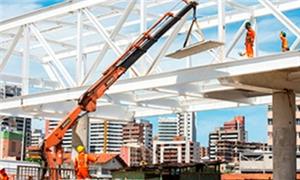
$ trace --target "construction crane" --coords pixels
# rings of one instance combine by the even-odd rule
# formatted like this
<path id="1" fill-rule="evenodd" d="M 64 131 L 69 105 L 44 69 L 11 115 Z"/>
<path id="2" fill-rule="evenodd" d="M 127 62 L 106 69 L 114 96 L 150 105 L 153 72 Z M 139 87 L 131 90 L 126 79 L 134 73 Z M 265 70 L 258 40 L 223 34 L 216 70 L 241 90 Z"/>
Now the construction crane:
<path id="1" fill-rule="evenodd" d="M 192 10 L 196 12 L 197 3 L 194 1 L 182 0 L 186 4 L 176 15 L 171 12 L 168 12 L 155 23 L 135 41 L 129 47 L 103 74 L 101 78 L 94 83 L 78 100 L 78 105 L 71 111 L 67 115 L 48 136 L 46 136 L 41 149 L 43 153 L 43 159 L 45 163 L 45 167 L 50 170 L 49 175 L 51 180 L 61 179 L 58 170 L 63 163 L 63 155 L 62 140 L 67 130 L 74 126 L 80 117 L 90 112 L 95 112 L 97 100 L 102 97 L 107 90 L 145 53 L 154 44 L 172 27 L 185 15 Z M 43 174 L 44 177 L 45 172 Z"/>

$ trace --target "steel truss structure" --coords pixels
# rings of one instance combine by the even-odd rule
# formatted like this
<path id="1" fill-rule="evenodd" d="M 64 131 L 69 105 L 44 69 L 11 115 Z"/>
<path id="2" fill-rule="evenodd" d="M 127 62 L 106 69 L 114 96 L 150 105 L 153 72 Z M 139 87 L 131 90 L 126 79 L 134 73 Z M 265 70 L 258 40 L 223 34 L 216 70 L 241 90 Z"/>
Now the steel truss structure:
<path id="1" fill-rule="evenodd" d="M 124 49 L 156 19 L 171 8 L 175 13 L 180 7 L 180 0 L 85 0 L 77 1 L 73 0 L 21 16 L 4 21 L 0 25 L 0 80 L 5 83 L 13 83 L 22 85 L 22 96 L 0 101 L 0 114 L 5 115 L 16 115 L 50 119 L 60 119 L 72 108 L 81 94 L 94 80 L 99 78 L 103 69 L 122 53 Z M 173 113 L 183 111 L 196 111 L 219 108 L 234 107 L 252 104 L 261 104 L 270 103 L 271 99 L 267 93 L 257 97 L 250 92 L 232 93 L 237 87 L 226 86 L 221 80 L 226 77 L 299 67 L 300 63 L 300 53 L 296 51 L 265 56 L 257 56 L 251 60 L 245 59 L 241 60 L 230 57 L 244 33 L 244 22 L 237 28 L 234 37 L 226 43 L 226 33 L 225 26 L 231 23 L 251 21 L 255 24 L 257 18 L 267 15 L 272 15 L 297 37 L 291 46 L 291 50 L 296 50 L 300 43 L 300 29 L 282 11 L 300 9 L 300 0 L 278 0 L 274 1 L 260 0 L 251 4 L 243 4 L 243 1 L 233 0 L 214 0 L 212 1 L 199 1 L 198 12 L 198 24 L 201 30 L 195 27 L 192 31 L 192 39 L 199 41 L 205 39 L 201 31 L 210 28 L 217 28 L 217 40 L 225 43 L 225 46 L 206 52 L 204 57 L 196 56 L 185 58 L 175 65 L 173 60 L 165 57 L 166 53 L 182 45 L 177 41 L 189 31 L 191 17 L 186 17 L 175 26 L 158 44 L 155 50 L 150 51 L 120 80 L 107 92 L 106 96 L 99 100 L 98 111 L 89 115 L 104 118 L 129 120 L 133 118 Z M 17 58 L 21 64 L 21 74 L 17 74 L 14 70 L 6 69 L 8 63 Z M 31 75 L 35 70 L 29 67 L 32 62 L 39 65 L 47 76 Z M 192 59 L 205 57 L 206 64 L 200 66 L 193 63 Z M 214 96 L 213 92 L 228 90 L 227 98 Z M 39 93 L 30 92 L 32 88 L 38 88 L 44 91 Z M 213 14 L 202 14 L 209 9 L 214 9 Z M 254 45 L 258 49 L 260 43 L 258 39 Z"/>

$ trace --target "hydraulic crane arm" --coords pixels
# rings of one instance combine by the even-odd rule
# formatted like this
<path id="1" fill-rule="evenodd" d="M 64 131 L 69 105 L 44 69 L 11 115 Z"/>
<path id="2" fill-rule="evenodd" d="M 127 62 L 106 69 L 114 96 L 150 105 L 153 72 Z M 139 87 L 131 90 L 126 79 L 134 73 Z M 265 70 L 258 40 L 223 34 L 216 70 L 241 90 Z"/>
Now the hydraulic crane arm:
<path id="1" fill-rule="evenodd" d="M 46 162 L 50 168 L 56 168 L 62 164 L 62 148 L 61 146 L 62 140 L 67 130 L 73 127 L 76 123 L 79 117 L 84 113 L 92 112 L 96 110 L 96 102 L 99 98 L 103 96 L 107 89 L 121 77 L 145 52 L 175 24 L 186 14 L 191 10 L 195 11 L 197 3 L 193 1 L 189 2 L 185 1 L 187 5 L 175 15 L 170 12 L 167 13 L 161 18 L 151 27 L 138 38 L 108 69 L 104 72 L 102 77 L 89 88 L 79 99 L 78 104 L 60 123 L 44 140 L 43 149 Z"/>

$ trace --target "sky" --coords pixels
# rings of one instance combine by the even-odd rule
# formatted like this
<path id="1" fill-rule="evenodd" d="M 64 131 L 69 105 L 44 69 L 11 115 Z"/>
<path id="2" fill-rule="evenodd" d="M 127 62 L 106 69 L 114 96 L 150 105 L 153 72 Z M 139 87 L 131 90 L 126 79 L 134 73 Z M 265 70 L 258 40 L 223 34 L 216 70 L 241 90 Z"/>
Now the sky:
<path id="1" fill-rule="evenodd" d="M 208 134 L 217 127 L 222 126 L 225 121 L 228 121 L 234 118 L 234 116 L 241 115 L 245 116 L 246 120 L 246 129 L 248 132 L 248 141 L 267 142 L 267 105 L 261 105 L 259 106 L 252 106 L 237 108 L 232 108 L 197 112 L 197 118 L 196 122 L 197 132 L 197 140 L 201 145 L 207 146 L 208 140 Z M 259 54 L 269 54 L 280 51 L 280 41 L 278 37 L 281 30 L 286 31 L 288 35 L 289 42 L 292 42 L 296 37 L 289 32 L 279 21 L 270 16 L 266 16 L 257 19 L 258 26 L 259 28 L 257 33 L 260 43 L 259 50 L 260 48 Z M 14 17 L 18 15 L 58 3 L 63 2 L 63 0 L 0 0 L 0 20 Z M 235 32 L 242 22 L 238 22 L 226 26 L 227 43 L 232 38 Z M 293 10 L 285 13 L 295 24 L 300 25 L 300 10 Z M 216 28 L 210 28 L 203 31 L 207 39 L 215 38 L 217 30 Z M 239 42 L 235 50 L 232 54 L 232 56 L 237 56 L 237 52 L 243 49 L 243 42 Z M 158 132 L 156 126 L 158 117 L 148 117 L 147 119 L 155 124 L 154 133 Z M 33 127 L 38 127 L 42 125 L 43 121 L 37 121 Z M 198 16 L 203 16 L 212 12 L 203 12 Z M 170 62 L 163 62 L 162 66 L 166 65 L 170 66 Z M 244 1 L 242 2 L 251 4 L 252 0 Z M 15 67 L 16 65 L 12 63 L 10 66 Z"/>

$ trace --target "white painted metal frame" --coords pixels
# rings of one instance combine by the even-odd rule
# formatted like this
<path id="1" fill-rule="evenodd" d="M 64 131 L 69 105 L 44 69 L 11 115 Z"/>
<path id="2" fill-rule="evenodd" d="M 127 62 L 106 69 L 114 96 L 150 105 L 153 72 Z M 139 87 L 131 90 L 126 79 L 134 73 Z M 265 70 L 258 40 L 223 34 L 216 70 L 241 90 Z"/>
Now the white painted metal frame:
<path id="1" fill-rule="evenodd" d="M 21 84 L 24 96 L 11 100 L 0 101 L 0 114 L 20 114 L 28 116 L 59 118 L 73 106 L 80 95 L 103 69 L 114 60 L 105 57 L 112 51 L 118 57 L 135 38 L 160 16 L 164 13 L 161 9 L 171 9 L 179 1 L 175 0 L 129 0 L 87 0 L 83 1 L 71 1 L 2 22 L 0 26 L 0 81 L 17 83 Z M 193 67 L 194 63 L 190 63 L 195 59 L 190 57 L 185 59 L 188 69 L 184 67 L 174 69 L 182 69 L 173 72 L 174 68 L 161 66 L 169 61 L 164 56 L 176 40 L 178 34 L 185 35 L 189 27 L 190 14 L 186 20 L 182 20 L 163 37 L 158 44 L 157 51 L 150 51 L 131 69 L 134 79 L 127 79 L 130 75 L 125 77 L 108 91 L 108 95 L 99 101 L 99 110 L 93 115 L 115 119 L 122 118 L 121 116 L 112 112 L 120 110 L 124 116 L 124 108 L 128 113 L 128 117 L 134 115 L 138 117 L 171 113 L 181 111 L 190 111 L 244 105 L 239 102 L 233 102 L 205 99 L 203 93 L 219 89 L 229 89 L 219 84 L 215 79 L 231 75 L 236 75 L 243 72 L 265 71 L 275 69 L 279 69 L 298 65 L 299 53 L 295 52 L 267 57 L 263 57 L 249 61 L 230 62 L 199 67 Z M 300 8 L 300 0 L 291 1 L 281 0 L 272 3 L 267 0 L 259 0 L 259 4 L 248 6 L 234 0 L 216 0 L 199 4 L 198 12 L 201 16 L 201 10 L 214 7 L 219 11 L 210 16 L 199 17 L 198 24 L 203 29 L 217 26 L 217 39 L 226 43 L 226 47 L 207 52 L 213 58 L 213 62 L 226 62 L 233 51 L 244 32 L 244 22 L 237 30 L 230 42 L 226 42 L 226 36 L 225 26 L 234 22 L 253 20 L 265 15 L 273 15 L 297 37 L 290 49 L 295 49 L 300 43 L 300 30 L 282 11 Z M 4 74 L 3 71 L 8 63 L 13 60 L 17 54 L 22 58 L 22 74 Z M 32 71 L 29 67 L 30 61 L 35 61 L 40 64 L 47 74 L 49 79 L 29 77 Z M 31 94 L 29 88 L 36 87 L 55 90 L 39 95 Z M 251 99 L 243 102 L 262 103 L 270 102 L 267 97 Z M 203 37 L 194 29 L 191 35 L 200 41 Z M 73 72 L 65 67 L 65 62 L 70 62 L 72 59 Z M 171 10 L 176 13 L 182 5 Z M 260 42 L 256 42 L 255 46 L 258 52 Z M 280 63 L 280 59 L 285 59 L 285 63 Z M 57 110 L 57 102 L 62 106 Z M 248 69 L 255 66 L 254 70 Z"/>

